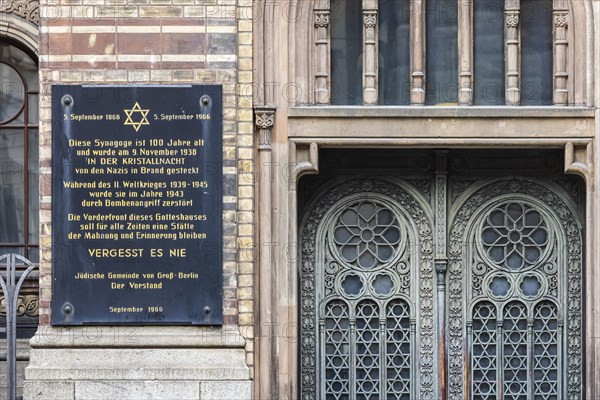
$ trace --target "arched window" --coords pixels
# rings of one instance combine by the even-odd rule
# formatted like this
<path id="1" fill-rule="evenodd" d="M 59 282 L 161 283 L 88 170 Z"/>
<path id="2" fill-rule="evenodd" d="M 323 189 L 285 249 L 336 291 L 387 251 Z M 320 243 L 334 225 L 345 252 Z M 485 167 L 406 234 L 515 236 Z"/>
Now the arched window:
<path id="1" fill-rule="evenodd" d="M 0 225 L 0 254 L 11 253 L 18 253 L 34 262 L 38 262 L 39 187 L 38 172 L 38 67 L 34 57 L 12 43 L 0 41 Z"/>

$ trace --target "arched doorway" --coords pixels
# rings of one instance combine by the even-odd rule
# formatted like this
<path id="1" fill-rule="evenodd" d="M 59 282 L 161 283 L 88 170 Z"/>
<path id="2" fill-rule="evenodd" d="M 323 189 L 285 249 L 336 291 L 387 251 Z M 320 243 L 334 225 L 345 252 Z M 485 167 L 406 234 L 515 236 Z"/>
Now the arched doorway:
<path id="1" fill-rule="evenodd" d="M 424 151 L 413 163 L 423 165 L 420 172 L 384 169 L 382 174 L 360 173 L 360 161 L 348 153 L 352 168 L 331 173 L 312 189 L 311 199 L 305 203 L 300 231 L 300 381 L 302 399 L 548 399 L 581 398 L 583 384 L 582 296 L 583 234 L 580 181 L 561 175 L 552 165 L 555 152 L 525 153 L 497 163 L 489 162 L 501 153 L 449 152 L 442 168 L 437 157 Z M 366 158 L 385 161 L 385 157 L 372 154 Z M 390 161 L 411 155 L 398 152 Z"/>

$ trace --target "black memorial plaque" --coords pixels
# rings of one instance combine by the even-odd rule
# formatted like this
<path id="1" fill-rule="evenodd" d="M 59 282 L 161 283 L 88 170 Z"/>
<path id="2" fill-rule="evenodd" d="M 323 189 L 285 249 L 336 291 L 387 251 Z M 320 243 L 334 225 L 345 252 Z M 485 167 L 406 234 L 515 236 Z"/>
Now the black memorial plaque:
<path id="1" fill-rule="evenodd" d="M 222 89 L 217 85 L 159 86 L 80 86 L 54 85 L 52 89 L 52 207 L 53 245 L 52 323 L 59 325 L 98 324 L 222 324 Z"/>

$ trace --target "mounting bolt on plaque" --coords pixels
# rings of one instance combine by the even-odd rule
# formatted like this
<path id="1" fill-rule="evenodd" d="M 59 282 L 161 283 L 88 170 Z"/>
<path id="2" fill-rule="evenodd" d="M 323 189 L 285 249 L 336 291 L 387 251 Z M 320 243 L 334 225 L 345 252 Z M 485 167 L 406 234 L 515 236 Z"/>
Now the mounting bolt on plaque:
<path id="1" fill-rule="evenodd" d="M 63 312 L 66 314 L 71 314 L 73 312 L 73 308 L 72 305 L 67 303 L 63 307 Z"/>
<path id="2" fill-rule="evenodd" d="M 212 309 L 208 306 L 205 306 L 203 310 L 204 314 L 210 314 L 211 310 Z"/>
<path id="3" fill-rule="evenodd" d="M 209 106 L 211 102 L 211 100 L 209 96 L 207 95 L 203 95 L 200 100 L 201 100 L 201 104 L 205 106 Z"/>
<path id="4" fill-rule="evenodd" d="M 73 101 L 73 100 L 72 96 L 68 95 L 66 95 L 62 97 L 62 102 L 64 106 L 68 106 L 72 105 Z"/>

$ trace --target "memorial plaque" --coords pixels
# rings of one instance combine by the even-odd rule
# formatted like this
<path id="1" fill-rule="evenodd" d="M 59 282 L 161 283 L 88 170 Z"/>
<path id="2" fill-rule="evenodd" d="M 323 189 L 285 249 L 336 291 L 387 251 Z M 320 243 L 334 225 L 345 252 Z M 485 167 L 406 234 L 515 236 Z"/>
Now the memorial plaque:
<path id="1" fill-rule="evenodd" d="M 217 85 L 161 86 L 80 86 L 54 85 L 52 89 L 52 229 L 53 245 L 52 323 L 58 325 L 103 324 L 222 324 L 222 87 Z"/>

